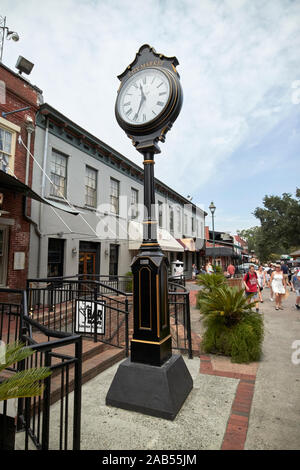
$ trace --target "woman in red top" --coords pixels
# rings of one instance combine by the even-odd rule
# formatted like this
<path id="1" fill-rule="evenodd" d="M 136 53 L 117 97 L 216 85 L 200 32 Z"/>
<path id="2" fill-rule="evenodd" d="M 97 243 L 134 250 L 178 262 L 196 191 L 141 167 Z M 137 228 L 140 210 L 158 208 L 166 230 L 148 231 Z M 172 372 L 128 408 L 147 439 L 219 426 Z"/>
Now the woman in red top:
<path id="1" fill-rule="evenodd" d="M 246 296 L 250 297 L 249 298 L 249 303 L 251 299 L 250 295 L 252 294 L 253 295 L 253 299 L 258 299 L 258 287 L 259 287 L 258 283 L 257 274 L 256 274 L 254 265 L 250 265 L 248 273 L 244 276 L 243 281 L 245 289 Z M 258 303 L 258 301 L 256 301 L 256 312 L 259 312 Z"/>

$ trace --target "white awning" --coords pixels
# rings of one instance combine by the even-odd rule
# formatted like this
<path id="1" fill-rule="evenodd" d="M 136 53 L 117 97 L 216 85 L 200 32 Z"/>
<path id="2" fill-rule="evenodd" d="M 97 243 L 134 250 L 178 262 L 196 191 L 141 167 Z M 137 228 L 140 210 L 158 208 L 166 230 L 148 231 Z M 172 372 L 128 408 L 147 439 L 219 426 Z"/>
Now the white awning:
<path id="1" fill-rule="evenodd" d="M 158 227 L 157 236 L 158 242 L 161 247 L 162 251 L 171 251 L 182 252 L 185 250 L 168 231 L 164 229 Z M 130 221 L 128 228 L 128 234 L 129 250 L 138 250 L 143 240 L 143 224 L 139 222 L 134 221 Z"/>

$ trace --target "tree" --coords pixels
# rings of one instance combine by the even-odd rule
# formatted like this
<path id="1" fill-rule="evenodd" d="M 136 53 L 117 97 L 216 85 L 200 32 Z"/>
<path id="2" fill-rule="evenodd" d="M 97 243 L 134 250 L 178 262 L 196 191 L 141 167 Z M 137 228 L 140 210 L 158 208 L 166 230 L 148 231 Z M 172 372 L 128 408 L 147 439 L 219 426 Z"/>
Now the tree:
<path id="1" fill-rule="evenodd" d="M 264 208 L 257 207 L 254 212 L 255 217 L 259 218 L 261 225 L 261 241 L 267 245 L 266 253 L 281 253 L 289 252 L 291 246 L 298 246 L 300 243 L 300 189 L 296 188 L 296 198 L 293 198 L 291 194 L 283 192 L 282 197 L 278 196 L 265 196 L 263 200 Z"/>
<path id="2" fill-rule="evenodd" d="M 254 250 L 261 262 L 269 261 L 274 261 L 284 254 L 292 252 L 294 248 L 300 246 L 300 190 L 298 187 L 295 194 L 297 198 L 293 198 L 291 194 L 283 192 L 282 196 L 270 196 L 266 195 L 263 200 L 263 208 L 257 207 L 254 212 L 255 217 L 259 219 L 261 225 L 250 228 L 239 232 L 240 236 L 248 242 L 248 251 Z"/>
<path id="3" fill-rule="evenodd" d="M 245 229 L 238 232 L 241 238 L 247 241 L 248 247 L 248 252 L 250 253 L 252 249 L 262 262 L 269 260 L 268 259 L 268 253 L 269 255 L 268 245 L 265 241 L 263 234 L 262 228 L 259 226 L 255 226 L 248 229 Z"/>

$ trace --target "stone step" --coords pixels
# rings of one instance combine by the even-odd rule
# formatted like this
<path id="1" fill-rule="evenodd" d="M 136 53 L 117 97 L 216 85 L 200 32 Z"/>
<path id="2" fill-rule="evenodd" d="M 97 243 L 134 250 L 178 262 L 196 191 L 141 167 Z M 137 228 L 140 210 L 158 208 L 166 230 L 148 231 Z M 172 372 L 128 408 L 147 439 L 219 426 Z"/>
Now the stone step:
<path id="1" fill-rule="evenodd" d="M 82 346 L 82 385 L 120 360 L 125 357 L 125 353 L 124 349 L 120 349 L 107 344 L 98 342 L 96 344 L 93 340 L 83 339 Z M 62 375 L 62 369 L 64 372 L 64 384 L 66 381 L 66 365 L 62 368 L 58 368 L 53 370 L 51 378 L 51 404 L 52 404 L 61 399 Z M 75 348 L 73 344 L 54 349 L 53 348 L 53 353 L 74 357 Z M 74 364 L 70 364 L 68 368 L 69 384 L 68 391 L 69 393 L 74 390 Z M 34 340 L 40 343 L 45 341 L 48 339 L 41 333 L 34 333 Z M 63 360 L 57 357 L 52 357 L 51 362 L 52 365 L 60 364 Z M 32 408 L 35 401 L 37 407 L 38 400 L 32 400 Z M 66 386 L 64 386 L 64 396 L 66 392 Z M 56 339 L 54 338 L 49 338 L 50 341 Z M 40 405 L 41 407 L 42 400 L 40 400 Z M 35 363 L 33 362 L 32 366 L 34 367 Z"/>
<path id="2" fill-rule="evenodd" d="M 82 385 L 90 380 L 125 357 L 125 350 L 119 349 L 112 347 L 110 347 L 101 353 L 83 361 L 82 368 Z M 50 398 L 51 405 L 61 399 L 61 373 L 57 374 L 59 375 L 54 375 L 51 380 L 51 400 Z M 74 367 L 70 367 L 69 372 L 69 384 L 68 391 L 70 392 L 74 390 Z M 66 391 L 66 387 L 64 387 L 64 395 Z"/>

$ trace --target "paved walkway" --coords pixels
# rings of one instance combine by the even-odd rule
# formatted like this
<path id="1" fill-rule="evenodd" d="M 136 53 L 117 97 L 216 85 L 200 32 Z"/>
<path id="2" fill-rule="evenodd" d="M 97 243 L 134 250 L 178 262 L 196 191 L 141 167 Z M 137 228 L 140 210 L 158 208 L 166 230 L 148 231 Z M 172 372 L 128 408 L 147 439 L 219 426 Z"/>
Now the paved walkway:
<path id="1" fill-rule="evenodd" d="M 184 358 L 194 380 L 194 387 L 174 421 L 170 421 L 120 409 L 106 406 L 105 397 L 116 372 L 118 364 L 105 371 L 84 385 L 82 392 L 82 424 L 81 449 L 108 450 L 152 450 L 253 449 L 300 449 L 300 362 L 300 334 L 300 312 L 294 306 L 295 294 L 291 293 L 289 297 L 284 303 L 284 310 L 275 311 L 274 303 L 269 300 L 269 292 L 267 288 L 264 292 L 264 302 L 260 307 L 265 321 L 265 338 L 263 348 L 263 357 L 259 363 L 243 364 L 233 364 L 228 357 L 202 354 L 191 360 Z M 196 285 L 188 284 L 191 291 L 191 311 L 193 331 L 201 336 L 203 327 L 199 311 L 194 308 Z M 51 415 L 52 426 L 50 449 L 57 448 L 58 439 L 57 432 L 60 416 L 60 407 L 58 403 L 52 406 Z M 298 340 L 298 353 L 292 346 Z M 291 360 L 294 352 L 294 364 Z"/>
<path id="2" fill-rule="evenodd" d="M 260 312 L 264 315 L 265 335 L 263 346 L 263 354 L 260 362 L 247 365 L 232 364 L 228 358 L 214 355 L 200 356 L 201 362 L 200 371 L 204 374 L 239 378 L 239 383 L 223 439 L 222 449 L 282 449 L 286 450 L 295 449 L 300 449 L 300 311 L 295 308 L 295 294 L 291 292 L 288 298 L 283 303 L 284 310 L 275 311 L 275 303 L 269 300 L 269 289 L 265 289 L 263 293 L 264 302 L 260 304 Z M 192 305 L 191 312 L 193 330 L 201 336 L 203 332 L 203 324 L 198 310 Z M 191 303 L 195 305 L 195 297 L 196 291 L 190 283 L 191 295 Z M 299 352 L 295 349 L 296 345 Z"/>

